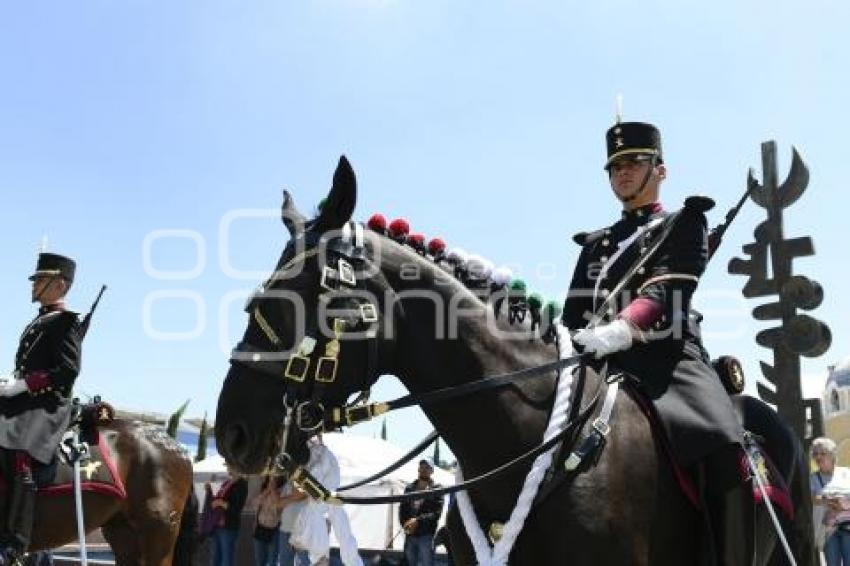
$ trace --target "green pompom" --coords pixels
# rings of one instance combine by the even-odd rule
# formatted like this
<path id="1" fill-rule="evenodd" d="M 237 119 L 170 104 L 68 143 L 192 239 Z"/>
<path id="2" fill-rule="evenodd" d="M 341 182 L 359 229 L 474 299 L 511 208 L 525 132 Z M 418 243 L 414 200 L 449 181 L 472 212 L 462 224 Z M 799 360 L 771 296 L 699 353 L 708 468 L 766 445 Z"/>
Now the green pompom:
<path id="1" fill-rule="evenodd" d="M 513 279 L 510 284 L 510 291 L 522 291 L 523 293 L 527 290 L 527 286 L 525 282 L 521 279 Z"/>
<path id="2" fill-rule="evenodd" d="M 545 311 L 549 319 L 552 320 L 556 319 L 562 312 L 562 306 L 559 302 L 552 300 L 546 302 Z"/>
<path id="3" fill-rule="evenodd" d="M 537 293 L 533 293 L 528 297 L 527 302 L 530 308 L 536 310 L 541 308 L 543 304 L 543 300 L 542 296 Z"/>

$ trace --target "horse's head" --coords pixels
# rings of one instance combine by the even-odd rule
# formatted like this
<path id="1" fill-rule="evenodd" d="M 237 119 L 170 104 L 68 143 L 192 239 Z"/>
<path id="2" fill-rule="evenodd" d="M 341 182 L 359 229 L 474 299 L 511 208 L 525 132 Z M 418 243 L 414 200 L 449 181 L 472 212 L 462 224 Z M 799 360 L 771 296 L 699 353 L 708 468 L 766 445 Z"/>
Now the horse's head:
<path id="1" fill-rule="evenodd" d="M 290 195 L 285 192 L 281 218 L 291 236 L 272 275 L 248 301 L 246 309 L 250 318 L 244 337 L 233 352 L 230 368 L 219 397 L 215 428 L 218 448 L 227 461 L 242 473 L 257 473 L 274 463 L 275 456 L 283 452 L 302 462 L 306 458 L 305 441 L 321 429 L 326 408 L 343 406 L 352 393 L 368 389 L 378 376 L 378 348 L 379 320 L 386 282 L 370 260 L 375 237 L 368 238 L 362 226 L 349 222 L 356 203 L 356 176 L 344 156 L 336 169 L 331 190 L 315 218 L 307 221 L 297 210 Z"/>

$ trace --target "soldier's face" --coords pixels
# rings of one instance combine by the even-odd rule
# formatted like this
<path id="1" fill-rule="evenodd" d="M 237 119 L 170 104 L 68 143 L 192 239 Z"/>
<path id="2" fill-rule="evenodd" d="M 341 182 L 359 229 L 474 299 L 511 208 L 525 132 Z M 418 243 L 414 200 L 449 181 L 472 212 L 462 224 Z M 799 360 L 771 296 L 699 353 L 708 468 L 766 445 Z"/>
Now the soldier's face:
<path id="1" fill-rule="evenodd" d="M 32 301 L 44 304 L 50 304 L 54 303 L 63 297 L 67 286 L 63 279 L 56 277 L 37 277 L 32 283 Z"/>
<path id="2" fill-rule="evenodd" d="M 663 164 L 652 167 L 649 160 L 637 158 L 625 158 L 617 161 L 611 165 L 609 170 L 611 186 L 618 196 L 625 198 L 635 193 L 640 187 L 646 177 L 648 171 L 652 168 L 643 193 L 653 201 L 657 199 L 658 186 L 667 174 Z"/>

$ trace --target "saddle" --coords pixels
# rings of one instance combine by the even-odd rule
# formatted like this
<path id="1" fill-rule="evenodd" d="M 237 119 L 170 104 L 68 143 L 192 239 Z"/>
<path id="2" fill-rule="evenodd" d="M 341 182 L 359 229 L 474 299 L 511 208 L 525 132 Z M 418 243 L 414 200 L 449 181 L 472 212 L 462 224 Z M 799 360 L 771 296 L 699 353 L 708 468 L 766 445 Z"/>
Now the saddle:
<path id="1" fill-rule="evenodd" d="M 733 405 L 740 421 L 745 426 L 745 433 L 753 442 L 751 456 L 765 484 L 765 490 L 772 503 L 780 509 L 790 521 L 794 518 L 794 509 L 789 489 L 779 468 L 786 469 L 786 465 L 777 465 L 771 455 L 784 453 L 783 448 L 761 435 L 759 431 L 750 430 L 756 425 L 748 414 L 753 401 L 758 402 L 748 396 L 732 394 Z M 682 491 L 695 508 L 700 509 L 700 497 L 696 482 L 692 475 L 679 464 L 663 426 L 654 406 L 638 389 L 626 383 L 625 390 L 635 401 L 647 418 L 656 441 L 664 454 Z M 739 454 L 738 468 L 742 481 L 751 480 L 752 476 L 743 448 Z M 763 494 L 754 481 L 753 486 L 753 499 L 756 504 L 763 504 Z M 741 389 L 743 389 L 743 373 L 737 360 L 731 357 L 726 357 L 730 368 L 736 363 L 740 377 Z"/>
<path id="2" fill-rule="evenodd" d="M 793 519 L 794 510 L 789 488 L 784 480 L 794 465 L 795 448 L 781 431 L 771 430 L 771 417 L 776 418 L 769 408 L 758 400 L 739 394 L 744 389 L 744 375 L 740 362 L 732 356 L 723 356 L 712 363 L 732 401 L 736 413 L 746 432 L 751 455 L 765 483 L 765 491 L 770 499 L 789 519 Z M 569 476 L 595 465 L 604 449 L 605 436 L 592 431 L 583 435 L 572 435 L 567 437 L 547 476 L 548 483 L 538 495 L 535 504 L 541 501 Z M 656 442 L 668 463 L 683 493 L 696 509 L 700 508 L 700 495 L 694 477 L 679 463 L 654 404 L 635 385 L 637 379 L 623 379 L 621 383 L 623 392 L 632 398 L 646 417 Z M 739 455 L 738 468 L 742 481 L 750 480 L 752 475 L 745 454 L 742 449 Z M 763 503 L 763 496 L 757 485 L 753 481 L 753 499 L 756 504 Z M 553 469 L 566 463 L 567 473 L 556 474 Z M 775 463 L 770 455 L 783 455 L 783 460 Z M 576 394 L 584 388 L 581 380 L 576 388 Z M 569 450 L 562 450 L 569 446 L 573 446 L 572 454 L 568 457 Z M 617 422 L 614 418 L 610 426 L 615 427 Z M 570 419 L 575 418 L 575 413 L 571 412 Z M 577 407 L 573 402 L 572 411 Z"/>
<path id="3" fill-rule="evenodd" d="M 64 496 L 73 495 L 74 462 L 79 459 L 82 491 L 104 494 L 122 499 L 126 498 L 126 490 L 119 474 L 112 452 L 104 435 L 100 432 L 99 427 L 109 424 L 114 419 L 115 411 L 110 405 L 95 397 L 93 402 L 85 404 L 75 404 L 69 428 L 64 435 L 56 451 L 56 456 L 50 464 L 35 466 L 33 470 L 33 478 L 38 488 L 39 497 Z M 5 478 L 0 477 L 0 493 L 7 492 L 7 484 Z"/>

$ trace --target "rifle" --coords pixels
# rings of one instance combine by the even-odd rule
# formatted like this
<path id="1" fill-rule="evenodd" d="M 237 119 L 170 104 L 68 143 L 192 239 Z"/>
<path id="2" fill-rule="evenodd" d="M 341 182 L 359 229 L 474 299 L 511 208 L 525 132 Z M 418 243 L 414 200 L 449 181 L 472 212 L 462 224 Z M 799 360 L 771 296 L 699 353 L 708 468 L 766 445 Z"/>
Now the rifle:
<path id="1" fill-rule="evenodd" d="M 80 340 L 84 339 L 88 331 L 91 321 L 93 315 L 100 301 L 102 296 L 107 288 L 106 284 L 102 286 L 88 312 L 84 317 L 80 325 Z"/>
<path id="2" fill-rule="evenodd" d="M 718 248 L 722 241 L 723 236 L 731 223 L 735 218 L 744 204 L 758 185 L 757 183 L 748 183 L 747 190 L 737 203 L 737 204 L 730 209 L 725 216 L 725 220 L 709 231 L 708 237 L 708 259 L 710 260 Z"/>

